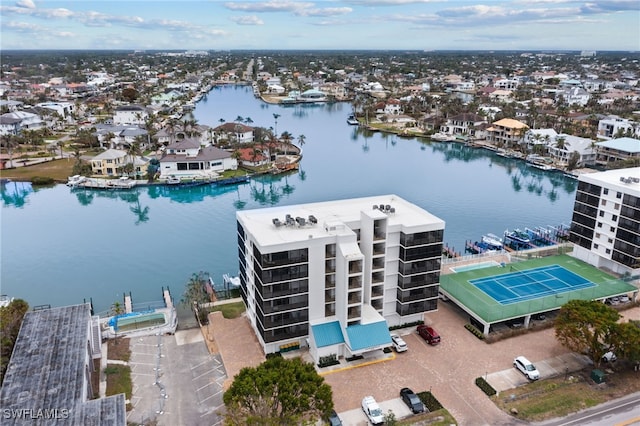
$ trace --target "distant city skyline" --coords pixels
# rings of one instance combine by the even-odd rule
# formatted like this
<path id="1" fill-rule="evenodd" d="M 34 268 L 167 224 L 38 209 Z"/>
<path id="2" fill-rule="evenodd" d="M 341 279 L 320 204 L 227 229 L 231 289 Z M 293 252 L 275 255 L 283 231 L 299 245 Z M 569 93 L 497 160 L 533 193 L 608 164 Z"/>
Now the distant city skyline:
<path id="1" fill-rule="evenodd" d="M 0 9 L 0 49 L 81 49 L 184 50 L 282 49 L 477 50 L 602 50 L 640 51 L 640 1 L 636 0 L 402 0 L 244 1 L 114 0 L 92 1 L 19 0 L 14 2 L 4 1 Z"/>

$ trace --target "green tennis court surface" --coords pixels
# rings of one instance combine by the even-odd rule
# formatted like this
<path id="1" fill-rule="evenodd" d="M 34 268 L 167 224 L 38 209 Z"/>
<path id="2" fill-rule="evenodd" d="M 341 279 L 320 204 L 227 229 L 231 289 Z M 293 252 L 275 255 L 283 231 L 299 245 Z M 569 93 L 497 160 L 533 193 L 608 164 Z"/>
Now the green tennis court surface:
<path id="1" fill-rule="evenodd" d="M 538 258 L 505 265 L 499 265 L 455 273 L 440 275 L 440 287 L 458 303 L 488 323 L 493 323 L 516 317 L 557 309 L 572 299 L 592 300 L 601 299 L 615 295 L 637 291 L 636 287 L 604 272 L 584 262 L 565 254 L 561 255 Z M 498 289 L 492 292 L 482 291 L 493 286 Z M 495 286 L 496 281 L 503 287 Z M 476 284 L 481 284 L 482 289 Z"/>

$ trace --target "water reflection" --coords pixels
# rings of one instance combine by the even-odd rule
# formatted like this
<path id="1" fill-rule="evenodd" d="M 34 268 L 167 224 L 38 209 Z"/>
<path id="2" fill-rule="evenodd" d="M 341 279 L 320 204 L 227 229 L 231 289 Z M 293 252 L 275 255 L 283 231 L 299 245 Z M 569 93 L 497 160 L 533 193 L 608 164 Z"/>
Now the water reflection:
<path id="1" fill-rule="evenodd" d="M 292 172 L 274 176 L 260 176 L 253 179 L 251 186 L 250 192 L 252 199 L 261 205 L 275 205 L 279 203 L 283 197 L 287 197 L 295 193 L 296 187 L 289 183 L 289 177 L 294 174 L 298 174 L 301 180 L 304 180 L 303 171 L 298 172 Z"/>
<path id="2" fill-rule="evenodd" d="M 26 182 L 2 181 L 0 187 L 0 191 L 4 205 L 9 206 L 13 206 L 19 208 L 23 207 L 27 201 L 27 196 L 34 191 L 31 182 Z"/>

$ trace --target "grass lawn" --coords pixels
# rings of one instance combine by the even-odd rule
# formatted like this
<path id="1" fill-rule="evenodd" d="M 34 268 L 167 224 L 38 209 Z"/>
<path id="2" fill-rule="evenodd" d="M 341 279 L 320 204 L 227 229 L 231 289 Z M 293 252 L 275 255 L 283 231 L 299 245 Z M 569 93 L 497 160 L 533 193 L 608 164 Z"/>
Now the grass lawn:
<path id="1" fill-rule="evenodd" d="M 106 375 L 107 381 L 106 396 L 116 395 L 124 392 L 126 400 L 130 400 L 132 395 L 132 389 L 131 370 L 128 365 L 116 365 L 112 364 L 107 366 L 104 371 Z M 131 404 L 127 404 L 127 410 L 132 409 Z"/>
<path id="2" fill-rule="evenodd" d="M 627 364 L 621 363 L 615 366 L 615 370 L 604 370 L 607 374 L 605 383 L 596 384 L 590 379 L 591 367 L 574 373 L 566 379 L 562 376 L 530 383 L 520 387 L 502 392 L 499 396 L 493 398 L 496 405 L 506 412 L 521 420 L 532 421 L 541 421 L 564 416 L 635 392 L 640 391 L 640 381 L 637 373 Z M 517 414 L 512 413 L 515 408 Z"/>
<path id="3" fill-rule="evenodd" d="M 243 302 L 235 302 L 233 303 L 223 304 L 216 306 L 212 309 L 212 312 L 221 311 L 224 318 L 229 319 L 237 318 L 245 311 L 245 307 Z"/>
<path id="4" fill-rule="evenodd" d="M 59 159 L 48 162 L 30 166 L 3 170 L 0 173 L 1 178 L 9 178 L 18 181 L 32 181 L 34 177 L 46 177 L 54 179 L 56 182 L 67 183 L 68 177 L 72 175 L 73 166 L 76 161 L 73 159 Z"/>

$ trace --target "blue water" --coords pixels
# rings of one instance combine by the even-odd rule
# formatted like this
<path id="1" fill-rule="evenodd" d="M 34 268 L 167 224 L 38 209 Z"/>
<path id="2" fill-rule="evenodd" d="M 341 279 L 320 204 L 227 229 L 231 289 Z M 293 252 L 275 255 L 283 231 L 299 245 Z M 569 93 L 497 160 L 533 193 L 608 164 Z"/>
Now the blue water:
<path id="1" fill-rule="evenodd" d="M 361 131 L 345 122 L 352 108 L 347 104 L 278 106 L 262 103 L 254 98 L 249 87 L 230 86 L 214 89 L 194 110 L 193 115 L 199 123 L 218 126 L 221 118 L 229 122 L 239 116 L 251 118 L 253 126 L 272 127 L 279 133 L 287 131 L 297 139 L 300 134 L 306 135 L 300 171 L 286 176 L 256 178 L 247 184 L 225 187 L 166 188 L 150 187 L 121 192 L 73 191 L 63 185 L 33 191 L 29 184 L 11 182 L 2 187 L 0 290 L 2 294 L 23 298 L 32 305 L 49 304 L 56 306 L 80 302 L 91 297 L 98 312 L 122 299 L 123 293 L 131 292 L 135 303 L 161 299 L 161 287 L 169 287 L 177 301 L 192 274 L 206 270 L 219 285 L 224 273 L 237 274 L 237 258 L 235 214 L 236 210 L 394 193 L 426 209 L 446 221 L 445 242 L 457 251 L 463 251 L 465 240 L 478 240 L 485 232 L 500 235 L 507 229 L 565 224 L 570 222 L 577 182 L 558 173 L 546 172 L 526 166 L 524 162 L 499 157 L 485 150 L 468 148 L 458 144 L 429 142 Z"/>

